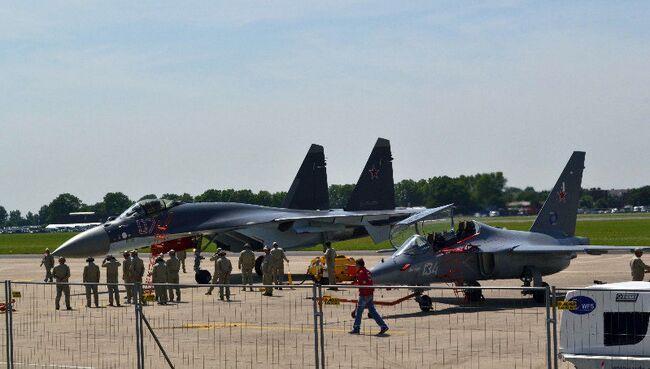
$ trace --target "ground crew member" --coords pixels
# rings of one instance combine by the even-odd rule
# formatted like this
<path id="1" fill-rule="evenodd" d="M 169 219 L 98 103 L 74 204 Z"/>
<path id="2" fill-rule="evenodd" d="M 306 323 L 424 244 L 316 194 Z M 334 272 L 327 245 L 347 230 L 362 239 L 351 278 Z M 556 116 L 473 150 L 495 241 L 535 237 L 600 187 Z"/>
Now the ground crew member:
<path id="1" fill-rule="evenodd" d="M 176 255 L 181 264 L 183 273 L 186 273 L 186 269 L 185 262 L 187 255 L 187 253 L 185 249 L 184 249 L 176 252 Z"/>
<path id="2" fill-rule="evenodd" d="M 137 250 L 133 250 L 131 253 L 131 262 L 130 275 L 132 283 L 139 283 L 139 287 L 137 293 L 139 296 L 139 300 L 142 305 L 146 305 L 146 302 L 144 300 L 144 291 L 142 285 L 144 275 L 145 271 L 144 263 L 141 258 L 139 258 Z M 133 296 L 134 302 L 136 297 L 137 296 Z"/>
<path id="3" fill-rule="evenodd" d="M 181 294 L 180 287 L 178 286 L 179 282 L 179 273 L 181 265 L 180 261 L 177 257 L 177 253 L 173 249 L 169 251 L 169 258 L 166 262 L 167 272 L 167 283 L 171 284 L 175 284 L 175 286 L 169 286 L 168 293 L 169 301 L 174 301 L 174 289 L 176 292 L 176 302 L 180 302 Z"/>
<path id="4" fill-rule="evenodd" d="M 215 253 L 209 260 L 214 262 L 214 272 L 212 276 L 211 283 L 212 284 L 218 284 L 217 269 L 217 263 L 219 256 L 220 252 L 222 251 L 221 248 L 217 248 L 216 252 Z M 208 289 L 205 295 L 211 295 L 213 290 L 215 290 L 213 286 Z"/>
<path id="5" fill-rule="evenodd" d="M 98 285 L 95 283 L 99 283 L 100 279 L 100 270 L 98 266 L 94 263 L 94 258 L 90 257 L 86 259 L 87 264 L 84 268 L 83 273 L 83 283 L 86 283 L 85 287 L 86 301 L 86 307 L 91 307 L 91 291 L 93 296 L 94 300 L 95 307 L 99 307 L 98 300 Z"/>
<path id="6" fill-rule="evenodd" d="M 325 249 L 324 254 L 325 258 L 328 277 L 328 284 L 333 285 L 337 283 L 335 270 L 337 253 L 332 247 L 330 242 L 325 242 Z"/>
<path id="7" fill-rule="evenodd" d="M 278 243 L 274 242 L 270 251 L 272 266 L 272 278 L 273 282 L 277 285 L 282 285 L 284 278 L 284 261 L 289 262 L 282 248 L 279 248 Z"/>
<path id="8" fill-rule="evenodd" d="M 644 274 L 650 272 L 650 266 L 646 265 L 641 258 L 643 254 L 642 249 L 638 248 L 634 250 L 635 258 L 634 256 L 630 262 L 631 276 L 633 281 L 643 281 Z"/>
<path id="9" fill-rule="evenodd" d="M 227 301 L 230 301 L 230 289 L 228 285 L 230 280 L 230 276 L 232 271 L 232 265 L 230 261 L 226 256 L 226 252 L 224 251 L 219 252 L 219 257 L 216 262 L 215 272 L 217 273 L 218 283 L 223 285 L 219 287 L 219 292 L 220 300 L 224 300 L 224 289 Z"/>
<path id="10" fill-rule="evenodd" d="M 152 271 L 152 283 L 154 283 L 155 296 L 157 301 L 159 305 L 167 305 L 167 286 L 163 285 L 167 282 L 167 268 L 164 260 L 162 256 L 158 256 L 155 264 Z"/>
<path id="11" fill-rule="evenodd" d="M 132 273 L 131 272 L 132 260 L 130 256 L 129 252 L 124 252 L 123 255 L 124 259 L 122 265 L 122 279 L 125 284 L 129 284 L 133 283 Z M 134 302 L 133 297 L 133 285 L 126 285 L 126 303 L 130 303 Z"/>
<path id="12" fill-rule="evenodd" d="M 244 244 L 244 250 L 240 254 L 238 262 L 238 267 L 241 271 L 243 288 L 242 289 L 243 292 L 246 288 L 245 285 L 250 285 L 249 290 L 253 292 L 252 283 L 253 270 L 255 266 L 255 256 L 254 252 L 250 248 L 250 244 Z"/>
<path id="13" fill-rule="evenodd" d="M 54 266 L 55 262 L 54 257 L 50 252 L 49 248 L 45 248 L 45 253 L 42 259 L 40 266 L 44 267 L 46 272 L 44 282 L 53 282 L 52 269 Z"/>
<path id="14" fill-rule="evenodd" d="M 270 250 L 267 245 L 263 248 L 264 254 L 264 258 L 261 265 L 262 269 L 263 276 L 263 284 L 266 285 L 264 295 L 267 296 L 272 296 L 273 290 L 270 286 L 273 282 L 272 269 L 272 264 L 271 259 Z"/>
<path id="15" fill-rule="evenodd" d="M 109 306 L 121 306 L 120 303 L 119 291 L 118 282 L 118 274 L 119 268 L 121 264 L 117 261 L 115 257 L 109 254 L 102 262 L 102 267 L 106 268 L 106 281 L 108 290 L 109 302 Z M 113 304 L 115 300 L 116 305 Z"/>
<path id="16" fill-rule="evenodd" d="M 69 267 L 65 264 L 66 260 L 64 257 L 59 257 L 59 264 L 53 268 L 53 276 L 56 282 L 56 290 L 55 307 L 58 311 L 60 307 L 60 300 L 63 293 L 65 296 L 65 302 L 67 310 L 72 310 L 70 303 L 70 286 L 67 284 L 69 280 L 70 276 L 70 271 Z"/>
<path id="17" fill-rule="evenodd" d="M 348 333 L 353 334 L 359 334 L 362 316 L 365 308 L 367 308 L 371 317 L 374 319 L 381 329 L 378 335 L 383 335 L 389 328 L 376 310 L 374 305 L 373 298 L 374 288 L 359 288 L 359 295 L 357 304 L 355 320 L 353 324 L 353 330 Z M 353 284 L 361 286 L 372 286 L 373 284 L 371 272 L 365 268 L 365 261 L 361 258 L 356 260 L 357 273 Z"/>

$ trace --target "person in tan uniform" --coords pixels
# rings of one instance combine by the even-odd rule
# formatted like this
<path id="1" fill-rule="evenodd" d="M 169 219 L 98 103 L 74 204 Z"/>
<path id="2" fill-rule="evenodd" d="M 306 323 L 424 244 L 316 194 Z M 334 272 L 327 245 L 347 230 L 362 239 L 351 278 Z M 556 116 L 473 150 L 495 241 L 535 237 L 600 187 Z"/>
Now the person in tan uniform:
<path id="1" fill-rule="evenodd" d="M 630 261 L 631 276 L 633 281 L 643 281 L 645 273 L 650 273 L 650 266 L 646 265 L 641 258 L 643 254 L 642 249 L 639 248 L 634 251 L 635 256 Z"/>
<path id="2" fill-rule="evenodd" d="M 90 257 L 86 259 L 87 264 L 84 268 L 83 273 L 83 282 L 88 284 L 85 285 L 86 303 L 86 307 L 91 307 L 91 291 L 94 298 L 94 303 L 95 307 L 99 307 L 98 298 L 98 285 L 95 283 L 99 283 L 100 279 L 100 270 L 98 266 L 94 263 L 94 258 Z"/>
<path id="3" fill-rule="evenodd" d="M 263 249 L 264 253 L 264 258 L 261 265 L 262 269 L 263 277 L 263 284 L 266 285 L 264 295 L 267 296 L 272 296 L 273 292 L 273 287 L 267 287 L 273 284 L 273 277 L 271 257 L 270 253 L 270 249 L 266 245 Z"/>
<path id="4" fill-rule="evenodd" d="M 282 285 L 284 278 L 284 261 L 289 262 L 285 254 L 283 249 L 275 242 L 274 242 L 270 251 L 272 272 L 271 270 L 273 283 L 277 285 Z M 281 287 L 278 288 L 281 289 Z"/>
<path id="5" fill-rule="evenodd" d="M 159 305 L 167 305 L 167 286 L 163 285 L 167 282 L 167 268 L 164 260 L 162 256 L 160 256 L 156 259 L 156 263 L 153 268 L 152 273 L 152 283 L 154 283 L 154 287 L 156 299 Z"/>
<path id="6" fill-rule="evenodd" d="M 132 283 L 139 283 L 138 293 L 139 297 L 139 300 L 142 305 L 146 305 L 146 302 L 144 300 L 144 291 L 142 287 L 143 278 L 145 273 L 144 263 L 140 257 L 139 259 L 138 252 L 134 249 L 131 253 L 131 264 L 130 275 L 132 279 Z M 137 297 L 133 296 L 134 300 Z"/>
<path id="7" fill-rule="evenodd" d="M 250 285 L 249 290 L 253 292 L 252 283 L 253 270 L 255 266 L 255 256 L 254 252 L 250 248 L 250 244 L 246 243 L 244 246 L 244 250 L 240 253 L 238 261 L 238 267 L 241 271 L 243 288 L 242 287 L 242 291 L 245 291 L 246 289 L 245 285 Z"/>
<path id="8" fill-rule="evenodd" d="M 219 258 L 216 262 L 216 271 L 218 278 L 218 283 L 222 285 L 219 289 L 220 300 L 224 300 L 224 290 L 227 301 L 230 301 L 230 287 L 226 285 L 228 285 L 230 281 L 230 277 L 232 270 L 232 264 L 226 256 L 226 252 L 222 250 L 219 254 Z"/>
<path id="9" fill-rule="evenodd" d="M 69 267 L 65 264 L 66 260 L 64 257 L 59 257 L 59 264 L 53 268 L 53 275 L 56 282 L 56 290 L 55 307 L 58 311 L 60 307 L 60 303 L 61 295 L 64 294 L 65 296 L 65 302 L 67 310 L 72 310 L 70 303 L 70 288 L 68 284 L 70 276 L 70 271 Z"/>
<path id="10" fill-rule="evenodd" d="M 183 273 L 186 273 L 186 268 L 185 263 L 187 256 L 187 252 L 185 249 L 177 252 L 176 251 L 176 255 L 181 265 Z"/>
<path id="11" fill-rule="evenodd" d="M 337 281 L 336 278 L 336 274 L 335 270 L 337 253 L 332 247 L 330 242 L 325 242 L 325 249 L 324 254 L 325 258 L 328 277 L 328 284 L 332 285 L 336 285 Z"/>
<path id="12" fill-rule="evenodd" d="M 106 281 L 108 290 L 109 302 L 109 306 L 115 306 L 114 301 L 119 308 L 120 304 L 118 281 L 119 276 L 118 275 L 120 264 L 113 255 L 109 255 L 102 261 L 102 267 L 106 268 Z"/>
<path id="13" fill-rule="evenodd" d="M 49 248 L 46 248 L 40 266 L 44 267 L 46 272 L 44 282 L 53 282 L 52 269 L 53 267 L 54 269 L 55 262 L 54 257 L 50 252 Z"/>
<path id="14" fill-rule="evenodd" d="M 132 260 L 129 252 L 124 252 L 123 255 L 124 258 L 122 264 L 122 280 L 128 286 L 125 286 L 126 292 L 126 303 L 130 303 L 134 302 L 133 297 L 133 286 L 128 284 L 133 283 L 132 272 L 131 273 Z"/>
<path id="15" fill-rule="evenodd" d="M 218 284 L 217 267 L 217 263 L 219 256 L 221 252 L 221 248 L 217 248 L 216 252 L 214 254 L 209 260 L 214 262 L 214 274 L 213 272 L 211 283 L 214 284 Z M 214 290 L 214 287 L 210 287 L 206 293 L 205 295 L 211 295 L 213 290 Z"/>
<path id="16" fill-rule="evenodd" d="M 171 284 L 175 284 L 175 286 L 170 285 L 168 291 L 169 301 L 174 301 L 174 289 L 176 292 L 176 297 L 175 301 L 180 303 L 181 293 L 179 285 L 179 273 L 181 265 L 180 261 L 177 257 L 177 253 L 173 249 L 169 251 L 169 258 L 166 262 L 167 274 L 167 283 Z"/>

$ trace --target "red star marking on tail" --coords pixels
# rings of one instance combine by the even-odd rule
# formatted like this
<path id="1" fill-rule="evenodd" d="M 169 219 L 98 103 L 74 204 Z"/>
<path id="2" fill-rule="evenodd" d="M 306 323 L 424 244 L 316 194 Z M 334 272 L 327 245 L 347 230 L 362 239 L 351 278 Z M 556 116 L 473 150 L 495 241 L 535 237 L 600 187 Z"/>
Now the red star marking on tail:
<path id="1" fill-rule="evenodd" d="M 368 171 L 371 179 L 378 179 L 379 177 L 379 170 L 373 167 L 373 168 Z"/>
<path id="2" fill-rule="evenodd" d="M 565 190 L 565 184 L 563 181 L 561 191 L 558 192 L 559 200 L 559 202 L 564 203 L 566 202 L 567 194 L 567 193 Z"/>

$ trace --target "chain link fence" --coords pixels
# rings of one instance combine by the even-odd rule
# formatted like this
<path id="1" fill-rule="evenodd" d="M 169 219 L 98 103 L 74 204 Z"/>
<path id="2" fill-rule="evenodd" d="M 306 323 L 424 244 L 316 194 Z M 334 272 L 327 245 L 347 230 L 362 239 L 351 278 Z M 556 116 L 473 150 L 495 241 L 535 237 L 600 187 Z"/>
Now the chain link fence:
<path id="1" fill-rule="evenodd" d="M 398 366 L 408 368 L 552 368 L 550 337 L 552 322 L 549 304 L 536 304 L 518 288 L 480 288 L 486 300 L 467 301 L 463 289 L 448 287 L 375 287 L 374 298 L 377 309 L 390 329 L 385 335 L 378 336 L 379 328 L 364 312 L 359 335 L 350 335 L 354 322 L 353 313 L 358 295 L 357 286 L 339 285 L 336 289 L 315 285 L 294 285 L 272 290 L 273 296 L 264 296 L 259 285 L 243 291 L 241 285 L 230 285 L 230 301 L 220 299 L 219 285 L 209 294 L 210 285 L 181 285 L 181 302 L 171 301 L 166 305 L 157 305 L 153 295 L 145 294 L 146 304 L 124 304 L 125 289 L 133 286 L 119 285 L 123 307 L 108 307 L 107 285 L 98 283 L 100 307 L 86 307 L 85 285 L 71 283 L 71 311 L 66 310 L 63 297 L 60 310 L 55 310 L 56 283 L 5 282 L 15 297 L 13 317 L 2 332 L 2 361 L 8 368 L 39 367 L 66 368 L 326 368 L 386 368 Z M 431 298 L 431 311 L 421 311 L 412 289 L 418 288 L 417 294 Z M 7 359 L 12 351 L 14 360 Z"/>

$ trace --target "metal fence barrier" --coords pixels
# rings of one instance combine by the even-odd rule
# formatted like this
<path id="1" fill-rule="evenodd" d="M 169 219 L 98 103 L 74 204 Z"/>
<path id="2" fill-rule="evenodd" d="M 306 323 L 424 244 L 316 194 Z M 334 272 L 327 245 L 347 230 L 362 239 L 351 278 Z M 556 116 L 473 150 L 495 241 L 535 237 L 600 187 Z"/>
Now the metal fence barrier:
<path id="1" fill-rule="evenodd" d="M 63 297 L 60 310 L 55 310 L 56 283 L 5 282 L 1 301 L 10 301 L 9 295 L 15 296 L 14 313 L 5 313 L 0 360 L 8 369 L 25 367 L 99 368 L 385 368 L 398 366 L 406 368 L 552 368 L 554 320 L 549 288 L 547 304 L 535 304 L 530 297 L 523 297 L 521 288 L 480 287 L 486 301 L 467 302 L 461 290 L 451 287 L 420 287 L 420 293 L 431 296 L 432 310 L 424 313 L 411 298 L 400 302 L 413 288 L 375 286 L 374 299 L 378 310 L 390 328 L 386 335 L 376 336 L 379 329 L 373 320 L 363 315 L 360 335 L 350 335 L 354 320 L 352 316 L 359 287 L 346 285 L 331 286 L 295 285 L 273 290 L 273 297 L 263 296 L 257 284 L 252 291 L 242 291 L 242 285 L 230 285 L 230 302 L 220 300 L 219 285 L 207 296 L 210 285 L 180 285 L 181 301 L 160 306 L 154 301 L 124 305 L 124 292 L 130 285 L 119 284 L 123 307 L 108 307 L 107 284 L 98 283 L 100 308 L 86 307 L 85 284 L 70 283 L 72 311 L 66 311 Z"/>

